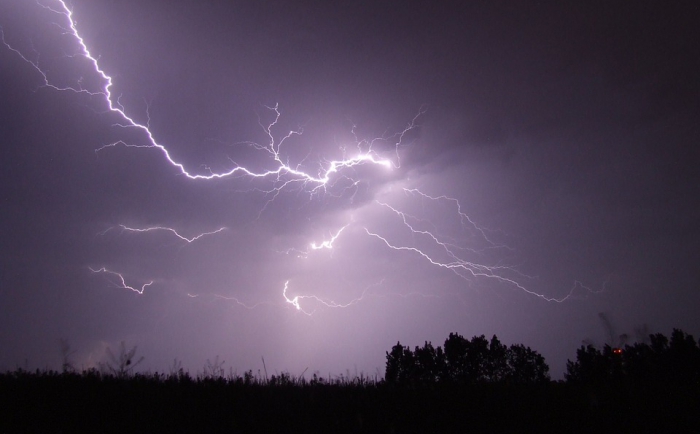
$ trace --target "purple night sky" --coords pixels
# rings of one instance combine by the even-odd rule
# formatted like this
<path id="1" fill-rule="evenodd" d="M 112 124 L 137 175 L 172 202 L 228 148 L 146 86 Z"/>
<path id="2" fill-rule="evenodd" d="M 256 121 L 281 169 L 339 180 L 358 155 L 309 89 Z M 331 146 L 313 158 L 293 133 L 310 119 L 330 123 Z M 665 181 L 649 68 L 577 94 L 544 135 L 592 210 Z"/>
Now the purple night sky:
<path id="1" fill-rule="evenodd" d="M 0 20 L 5 45 L 0 45 L 0 146 L 0 369 L 61 367 L 60 338 L 70 342 L 76 367 L 89 368 L 104 360 L 106 347 L 138 345 L 145 369 L 166 371 L 176 358 L 193 374 L 218 355 L 233 372 L 263 369 L 273 372 L 383 375 L 385 354 L 395 343 L 440 345 L 449 334 L 498 336 L 505 344 L 523 343 L 544 354 L 556 379 L 583 340 L 612 344 L 598 314 L 606 313 L 618 335 L 645 324 L 650 331 L 668 334 L 673 326 L 700 335 L 700 169 L 700 9 L 695 2 L 538 2 L 318 1 L 72 0 L 68 4 L 79 35 L 111 81 L 111 102 L 103 92 L 107 83 L 84 53 L 59 0 L 2 0 Z M 233 171 L 218 179 L 190 179 Z"/>

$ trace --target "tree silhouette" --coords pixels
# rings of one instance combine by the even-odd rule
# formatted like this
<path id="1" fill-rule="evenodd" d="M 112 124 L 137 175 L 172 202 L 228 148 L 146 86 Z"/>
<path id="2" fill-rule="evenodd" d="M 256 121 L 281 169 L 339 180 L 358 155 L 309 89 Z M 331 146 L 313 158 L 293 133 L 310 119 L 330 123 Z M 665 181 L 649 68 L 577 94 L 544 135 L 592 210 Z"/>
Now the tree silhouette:
<path id="1" fill-rule="evenodd" d="M 508 356 L 509 350 L 505 345 L 501 343 L 494 334 L 489 344 L 484 368 L 485 380 L 495 382 L 507 380 L 511 375 L 511 369 Z"/>
<path id="2" fill-rule="evenodd" d="M 597 384 L 626 381 L 639 382 L 658 382 L 688 385 L 700 385 L 700 348 L 692 336 L 679 329 L 673 329 L 670 339 L 660 333 L 649 335 L 648 343 L 638 343 L 614 349 L 607 345 L 601 351 L 590 345 L 578 349 L 576 361 L 567 360 L 566 380 L 570 382 Z"/>
<path id="3" fill-rule="evenodd" d="M 119 354 L 115 355 L 108 346 L 106 350 L 109 360 L 102 366 L 111 374 L 121 378 L 129 376 L 133 371 L 134 368 L 144 360 L 143 356 L 137 359 L 134 358 L 137 349 L 136 345 L 129 350 L 126 349 L 125 342 L 121 340 Z"/>
<path id="4" fill-rule="evenodd" d="M 549 381 L 549 368 L 545 361 L 544 357 L 532 349 L 521 344 L 515 344 L 510 347 L 506 356 L 510 370 L 508 380 L 514 383 L 521 384 L 525 384 L 544 383 Z"/>
<path id="5" fill-rule="evenodd" d="M 476 336 L 470 341 L 456 333 L 451 333 L 445 343 L 445 351 L 447 366 L 448 377 L 453 381 L 459 383 L 474 383 L 480 380 L 484 370 L 486 360 L 486 352 L 488 349 L 488 342 L 483 335 L 478 337 Z"/>
<path id="6" fill-rule="evenodd" d="M 416 347 L 414 352 L 415 378 L 418 382 L 425 383 L 435 382 L 441 377 L 441 373 L 444 369 L 444 355 L 440 347 L 436 350 L 431 343 L 426 341 L 422 348 Z"/>
<path id="7" fill-rule="evenodd" d="M 501 343 L 495 335 L 488 341 L 484 335 L 476 336 L 469 340 L 456 333 L 450 333 L 444 344 L 444 350 L 439 345 L 436 349 L 430 342 L 425 342 L 424 347 L 417 347 L 412 351 L 398 342 L 387 354 L 385 381 L 396 384 L 413 384 L 444 383 L 467 384 L 490 382 L 507 382 L 523 384 L 529 384 L 549 381 L 549 368 L 540 354 L 522 345 L 514 345 L 508 347 Z"/>
<path id="8" fill-rule="evenodd" d="M 401 365 L 401 359 L 403 354 L 404 348 L 398 341 L 397 344 L 391 348 L 391 352 L 386 352 L 385 380 L 390 383 L 395 383 L 399 382 L 400 377 Z"/>
<path id="9" fill-rule="evenodd" d="M 622 359 L 619 353 L 616 353 L 612 347 L 606 344 L 602 351 L 590 345 L 580 347 L 577 351 L 577 361 L 572 363 L 571 359 L 567 361 L 567 371 L 565 374 L 565 379 L 570 382 L 593 383 L 600 384 L 612 381 L 619 381 L 622 377 Z"/>

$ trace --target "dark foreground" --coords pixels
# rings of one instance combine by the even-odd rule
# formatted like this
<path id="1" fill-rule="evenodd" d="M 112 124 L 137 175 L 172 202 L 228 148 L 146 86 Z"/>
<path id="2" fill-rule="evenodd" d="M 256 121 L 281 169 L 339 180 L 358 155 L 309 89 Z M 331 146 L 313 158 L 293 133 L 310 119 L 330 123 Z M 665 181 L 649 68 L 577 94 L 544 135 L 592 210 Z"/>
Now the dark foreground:
<path id="1" fill-rule="evenodd" d="M 18 371 L 0 375 L 0 433 L 135 433 L 139 432 L 266 433 L 376 433 L 523 432 L 572 433 L 628 432 L 641 433 L 700 432 L 700 395 L 697 385 L 670 388 L 661 384 L 588 386 L 554 383 L 532 386 L 497 384 L 450 386 L 401 387 L 359 380 L 333 381 L 302 381 L 281 377 L 264 382 L 256 379 L 192 378 L 187 375 L 137 375 L 122 379 L 97 373 L 67 374 Z"/>

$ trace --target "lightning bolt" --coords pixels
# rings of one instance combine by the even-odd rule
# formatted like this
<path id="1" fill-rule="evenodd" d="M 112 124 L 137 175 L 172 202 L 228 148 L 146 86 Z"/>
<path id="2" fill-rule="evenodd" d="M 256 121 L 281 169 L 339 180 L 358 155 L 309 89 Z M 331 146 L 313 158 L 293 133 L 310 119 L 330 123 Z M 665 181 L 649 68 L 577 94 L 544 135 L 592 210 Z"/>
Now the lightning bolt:
<path id="1" fill-rule="evenodd" d="M 252 310 L 260 306 L 273 304 L 269 302 L 260 302 L 252 304 L 248 304 L 241 301 L 236 297 L 220 295 L 221 294 L 213 294 L 211 298 L 224 300 L 233 302 L 237 305 L 249 310 Z M 187 293 L 186 296 L 193 299 L 203 297 L 199 294 Z"/>
<path id="2" fill-rule="evenodd" d="M 355 149 L 342 148 L 342 159 L 319 161 L 318 169 L 312 172 L 303 169 L 303 161 L 292 164 L 286 150 L 292 138 L 303 135 L 303 127 L 280 134 L 276 133 L 281 115 L 278 105 L 265 107 L 272 113 L 272 121 L 265 123 L 259 117 L 258 122 L 266 136 L 266 143 L 242 142 L 265 157 L 269 167 L 263 170 L 253 170 L 231 160 L 232 166 L 222 172 L 215 172 L 208 168 L 195 173 L 173 158 L 168 148 L 157 140 L 149 125 L 150 119 L 146 107 L 146 123 L 140 122 L 124 108 L 113 92 L 113 79 L 102 67 L 79 32 L 73 13 L 64 0 L 54 0 L 55 7 L 37 3 L 41 7 L 64 18 L 65 24 L 58 26 L 64 34 L 73 38 L 77 44 L 77 51 L 68 57 L 83 58 L 90 66 L 100 83 L 95 90 L 84 87 L 81 78 L 74 87 L 53 84 L 37 58 L 32 59 L 8 43 L 1 27 L 0 36 L 3 44 L 28 64 L 42 77 L 43 86 L 58 91 L 68 91 L 100 98 L 110 112 L 119 117 L 115 127 L 136 130 L 145 136 L 145 144 L 130 144 L 120 140 L 97 148 L 95 152 L 119 146 L 130 148 L 145 148 L 154 149 L 161 153 L 165 161 L 188 179 L 202 181 L 226 178 L 264 179 L 271 187 L 261 190 L 270 196 L 260 213 L 284 190 L 297 189 L 313 194 L 328 193 L 341 180 L 349 180 L 351 184 L 343 189 L 356 187 L 360 181 L 352 178 L 353 170 L 362 164 L 389 170 L 401 168 L 399 152 L 410 131 L 418 127 L 418 119 L 426 111 L 422 107 L 411 121 L 398 133 L 369 140 L 358 140 L 353 126 L 352 133 L 355 137 Z M 484 250 L 459 246 L 457 242 L 440 235 L 437 230 L 420 227 L 420 219 L 385 202 L 376 201 L 376 205 L 394 214 L 413 237 L 429 244 L 431 252 L 418 246 L 393 242 L 389 238 L 365 227 L 365 234 L 380 241 L 389 249 L 414 254 L 436 267 L 446 269 L 467 280 L 481 278 L 491 279 L 547 301 L 564 302 L 579 288 L 591 290 L 576 280 L 569 294 L 561 298 L 551 298 L 528 289 L 518 280 L 531 278 L 511 266 L 482 264 L 466 258 L 465 253 L 480 254 Z M 489 235 L 466 215 L 457 199 L 442 195 L 432 196 L 415 189 L 403 188 L 404 193 L 429 204 L 447 203 L 453 206 L 463 228 L 475 233 L 485 249 L 509 249 L 494 242 Z M 290 281 L 286 281 L 282 293 L 284 300 L 297 310 L 311 315 L 302 309 L 300 301 L 309 300 L 329 308 L 344 308 L 358 302 L 362 297 L 343 304 L 325 300 L 313 295 L 287 296 Z M 225 227 L 188 238 L 172 228 L 162 226 L 135 228 L 119 225 L 122 231 L 141 233 L 166 230 L 185 242 L 191 243 L 205 236 L 219 234 Z M 146 283 L 139 288 L 127 285 L 122 274 L 103 268 L 89 270 L 95 273 L 105 273 L 118 278 L 119 287 L 142 294 L 153 282 Z M 350 223 L 348 223 L 326 240 L 318 244 L 314 242 L 309 244 L 309 250 L 333 249 L 333 244 Z M 393 156 L 387 159 L 374 149 L 389 143 Z M 440 257 L 431 251 L 439 251 Z M 238 304 L 249 307 L 235 299 Z"/>
<path id="3" fill-rule="evenodd" d="M 476 230 L 491 247 L 496 248 L 504 248 L 511 249 L 507 246 L 499 245 L 493 242 L 487 235 L 485 230 L 479 226 L 466 214 L 462 210 L 462 206 L 456 198 L 449 197 L 445 195 L 435 196 L 431 196 L 424 193 L 417 189 L 412 189 L 404 188 L 403 191 L 408 194 L 417 195 L 422 198 L 433 202 L 444 201 L 454 204 L 456 209 L 455 211 L 458 216 L 463 227 L 468 226 Z"/>
<path id="4" fill-rule="evenodd" d="M 217 234 L 228 229 L 226 227 L 222 227 L 213 231 L 205 232 L 189 238 L 182 235 L 172 228 L 168 227 L 156 226 L 152 227 L 140 228 L 134 228 L 128 227 L 124 225 L 119 225 L 122 231 L 128 232 L 143 233 L 157 231 L 164 231 L 169 232 L 173 234 L 178 238 L 188 243 L 188 244 L 200 239 L 205 236 Z M 113 228 L 110 228 L 99 234 L 103 235 Z"/>
<path id="5" fill-rule="evenodd" d="M 152 285 L 155 281 L 149 281 L 148 283 L 141 285 L 140 289 L 126 284 L 125 279 L 121 273 L 116 272 L 109 270 L 104 267 L 98 269 L 88 268 L 94 273 L 104 273 L 109 275 L 116 276 L 119 281 L 118 288 L 130 290 L 139 294 L 143 294 L 146 288 Z"/>
<path id="6" fill-rule="evenodd" d="M 396 163 L 380 157 L 371 149 L 374 141 L 358 143 L 358 152 L 353 157 L 330 161 L 325 168 L 320 169 L 317 175 L 308 173 L 283 161 L 282 148 L 291 137 L 301 135 L 302 129 L 290 131 L 279 140 L 275 138 L 272 130 L 277 124 L 280 117 L 278 106 L 266 107 L 275 114 L 274 120 L 267 125 L 260 124 L 266 131 L 269 141 L 265 146 L 254 143 L 248 143 L 258 150 L 267 153 L 277 167 L 265 171 L 255 172 L 243 166 L 236 165 L 228 170 L 219 173 L 199 174 L 190 172 L 183 164 L 174 160 L 166 146 L 157 141 L 148 124 L 140 123 L 130 116 L 112 93 L 113 79 L 101 68 L 97 59 L 90 51 L 83 37 L 79 34 L 73 13 L 63 0 L 55 0 L 61 8 L 57 9 L 38 3 L 42 7 L 66 18 L 68 26 L 60 28 L 76 40 L 80 48 L 74 56 L 80 56 L 88 60 L 94 71 L 101 79 L 103 86 L 97 91 L 90 91 L 82 87 L 61 87 L 53 85 L 37 61 L 33 61 L 7 43 L 2 32 L 2 40 L 5 46 L 16 53 L 43 77 L 44 86 L 61 91 L 70 91 L 102 97 L 109 110 L 117 115 L 123 120 L 115 126 L 140 130 L 147 138 L 148 145 L 130 145 L 122 141 L 118 141 L 99 148 L 95 152 L 119 145 L 130 147 L 154 148 L 160 151 L 168 162 L 187 178 L 195 180 L 199 179 L 208 180 L 242 175 L 254 178 L 273 178 L 278 186 L 273 189 L 277 191 L 293 184 L 313 185 L 313 189 L 322 188 L 328 184 L 333 176 L 342 170 L 364 164 L 373 164 L 389 169 L 400 166 L 398 159 Z M 401 144 L 401 140 L 407 132 L 415 127 L 415 123 L 422 110 L 403 131 L 397 135 L 398 139 L 395 144 L 396 150 Z M 361 149 L 363 143 L 368 149 Z"/>
<path id="7" fill-rule="evenodd" d="M 347 308 L 362 301 L 369 288 L 365 289 L 361 295 L 361 296 L 353 299 L 347 303 L 339 303 L 332 301 L 326 300 L 314 295 L 297 295 L 292 298 L 287 297 L 287 292 L 289 288 L 289 281 L 286 280 L 282 293 L 286 303 L 291 304 L 298 311 L 310 317 L 315 311 L 308 312 L 302 308 L 300 302 L 303 300 L 312 300 L 328 308 Z"/>
<path id="8" fill-rule="evenodd" d="M 328 249 L 332 249 L 335 241 L 340 235 L 349 225 L 349 223 L 339 229 L 335 234 L 334 233 L 330 239 L 322 242 L 323 243 L 317 244 L 313 242 L 309 245 L 312 250 Z"/>
<path id="9" fill-rule="evenodd" d="M 513 277 L 506 277 L 506 273 L 513 274 L 520 278 L 533 279 L 534 277 L 523 274 L 514 267 L 505 265 L 487 265 L 465 259 L 459 255 L 463 251 L 479 254 L 481 252 L 472 248 L 461 247 L 450 241 L 446 241 L 437 235 L 435 230 L 431 231 L 417 228 L 413 222 L 425 222 L 420 219 L 397 209 L 387 203 L 374 201 L 379 205 L 389 210 L 399 217 L 404 227 L 408 229 L 409 233 L 427 241 L 436 250 L 442 253 L 446 260 L 438 259 L 437 255 L 427 252 L 425 248 L 420 248 L 413 245 L 401 245 L 390 242 L 386 237 L 372 231 L 365 226 L 364 230 L 366 234 L 379 240 L 387 247 L 393 250 L 409 252 L 416 254 L 433 266 L 451 271 L 462 279 L 469 280 L 473 278 L 487 278 L 517 289 L 546 301 L 561 303 L 572 297 L 579 289 L 592 293 L 598 292 L 576 280 L 566 296 L 558 298 L 544 295 L 529 289 Z M 505 248 L 510 250 L 510 247 L 494 243 L 487 235 L 486 231 L 469 218 L 462 210 L 462 206 L 457 199 L 443 195 L 439 196 L 431 196 L 416 189 L 403 188 L 405 192 L 433 202 L 445 201 L 454 205 L 456 214 L 459 218 L 462 226 L 476 231 L 488 248 Z"/>
<path id="10" fill-rule="evenodd" d="M 372 288 L 381 286 L 385 283 L 385 279 L 366 287 L 359 296 L 345 303 L 341 303 L 330 300 L 323 299 L 314 295 L 297 295 L 291 298 L 287 294 L 289 287 L 289 281 L 285 282 L 282 293 L 286 304 L 292 305 L 294 309 L 310 317 L 317 309 L 310 311 L 303 309 L 300 302 L 307 300 L 315 304 L 328 308 L 347 308 L 356 305 L 370 297 L 375 298 L 388 298 L 388 296 L 406 298 L 410 297 L 433 298 L 440 298 L 440 295 L 422 293 L 417 291 L 413 291 L 408 293 L 396 293 L 396 292 L 381 294 L 371 292 Z"/>
<path id="11" fill-rule="evenodd" d="M 307 249 L 301 250 L 303 249 L 292 248 L 282 251 L 277 251 L 277 253 L 288 254 L 295 254 L 299 258 L 308 258 L 311 251 L 318 250 L 333 250 L 333 244 L 345 229 L 350 226 L 351 223 L 347 223 L 334 233 L 331 233 L 330 239 L 325 240 L 319 243 L 313 242 L 309 244 Z"/>

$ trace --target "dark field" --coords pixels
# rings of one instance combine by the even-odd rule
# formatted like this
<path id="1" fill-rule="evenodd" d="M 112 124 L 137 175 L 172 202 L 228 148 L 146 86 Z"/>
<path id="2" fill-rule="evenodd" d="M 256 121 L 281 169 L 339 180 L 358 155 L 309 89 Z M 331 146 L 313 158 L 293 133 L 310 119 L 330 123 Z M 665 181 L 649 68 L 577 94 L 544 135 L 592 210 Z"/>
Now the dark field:
<path id="1" fill-rule="evenodd" d="M 670 386 L 658 383 L 605 385 L 588 385 L 553 382 L 537 385 L 481 384 L 463 385 L 401 385 L 357 379 L 294 379 L 283 374 L 266 380 L 253 377 L 193 377 L 181 372 L 173 375 L 139 374 L 122 377 L 91 371 L 80 373 L 32 372 L 19 370 L 0 375 L 0 433 L 72 433 L 76 432 L 117 433 L 151 432 L 342 433 L 376 432 L 381 433 L 510 432 L 636 432 L 700 432 L 700 391 L 698 386 Z"/>

